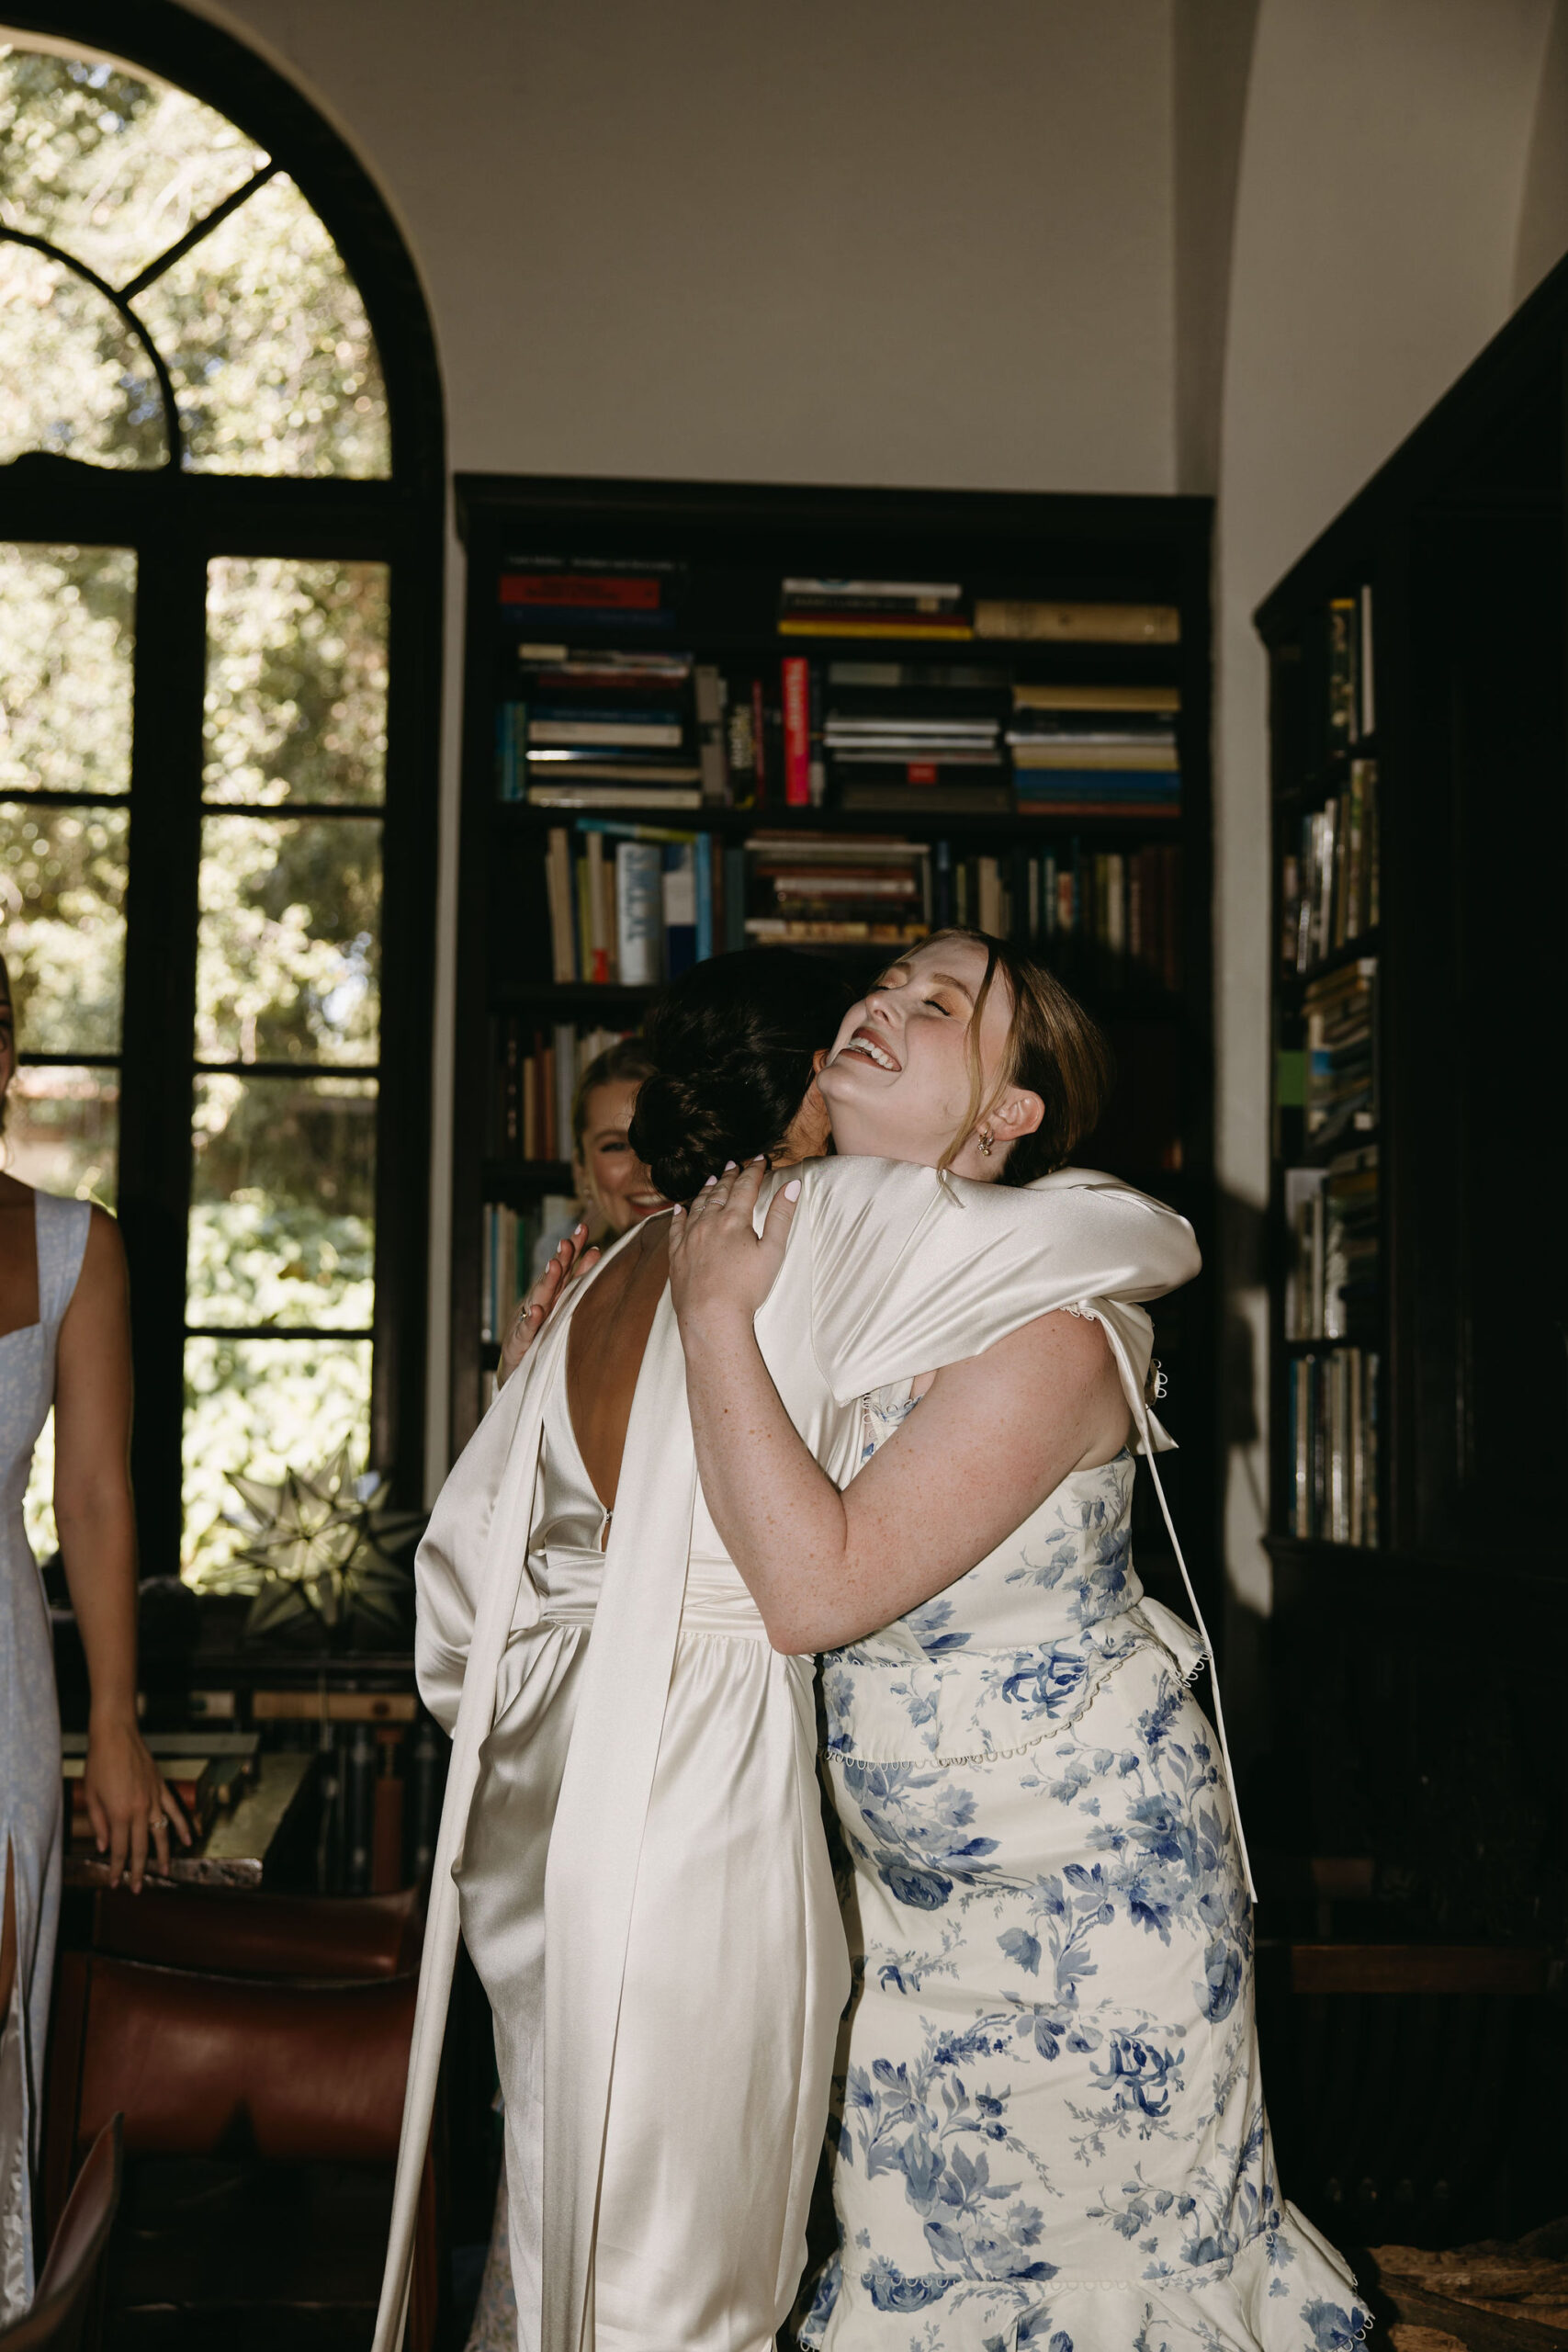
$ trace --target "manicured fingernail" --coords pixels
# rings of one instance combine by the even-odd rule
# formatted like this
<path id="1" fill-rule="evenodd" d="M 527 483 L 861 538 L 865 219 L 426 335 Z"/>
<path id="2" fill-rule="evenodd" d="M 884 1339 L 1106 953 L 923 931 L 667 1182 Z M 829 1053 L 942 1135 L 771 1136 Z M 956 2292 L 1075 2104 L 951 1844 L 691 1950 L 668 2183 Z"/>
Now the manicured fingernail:
<path id="1" fill-rule="evenodd" d="M 683 1204 L 676 1204 L 673 1208 L 672 1215 L 677 1217 L 685 1214 L 685 1210 Z"/>
<path id="2" fill-rule="evenodd" d="M 751 1165 L 760 1165 L 764 1161 L 765 1154 L 760 1152 L 753 1156 Z"/>
<path id="3" fill-rule="evenodd" d="M 728 1159 L 725 1164 L 723 1172 L 731 1172 L 735 1170 L 738 1164 L 732 1159 Z"/>
<path id="4" fill-rule="evenodd" d="M 705 1182 L 704 1190 L 715 1185 L 717 1180 L 716 1176 L 710 1175 Z"/>
<path id="5" fill-rule="evenodd" d="M 798 1197 L 801 1191 L 801 1181 L 797 1179 L 790 1182 L 784 1189 L 784 1197 L 788 1200 L 793 1201 Z"/>

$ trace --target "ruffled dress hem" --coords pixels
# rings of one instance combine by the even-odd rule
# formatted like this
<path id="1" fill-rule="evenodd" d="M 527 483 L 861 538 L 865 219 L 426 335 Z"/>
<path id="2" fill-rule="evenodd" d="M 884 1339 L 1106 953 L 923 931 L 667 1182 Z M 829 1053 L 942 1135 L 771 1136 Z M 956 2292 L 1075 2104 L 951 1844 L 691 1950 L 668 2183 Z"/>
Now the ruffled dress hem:
<path id="1" fill-rule="evenodd" d="M 964 2342 L 979 2352 L 1350 2352 L 1367 2342 L 1374 2323 L 1349 2270 L 1303 2214 L 1288 2202 L 1279 2209 L 1279 2227 L 1258 2233 L 1223 2273 L 1211 2266 L 1184 2277 L 1099 2278 L 1055 2274 L 1031 2283 L 992 2287 L 947 2272 L 904 2278 L 886 2261 L 874 2261 L 846 2294 L 837 2278 L 838 2257 L 824 2277 L 798 2341 L 811 2352 L 859 2352 L 863 2345 L 892 2352 L 926 2352 L 926 2346 Z M 1041 2243 L 1041 2271 L 1048 2270 L 1049 2230 Z"/>

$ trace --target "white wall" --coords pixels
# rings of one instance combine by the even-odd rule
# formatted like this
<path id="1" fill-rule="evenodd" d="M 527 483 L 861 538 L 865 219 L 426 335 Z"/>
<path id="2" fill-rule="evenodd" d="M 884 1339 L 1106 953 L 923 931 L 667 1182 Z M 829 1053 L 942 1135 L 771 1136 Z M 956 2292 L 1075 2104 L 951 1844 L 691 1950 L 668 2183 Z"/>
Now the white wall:
<path id="1" fill-rule="evenodd" d="M 389 196 L 425 280 L 443 356 L 455 468 L 899 483 L 1163 490 L 1173 485 L 1169 0 L 212 0 L 204 11 L 256 43 L 333 116 Z"/>
<path id="2" fill-rule="evenodd" d="M 1551 0 L 193 0 L 287 72 L 340 127 L 385 191 L 423 273 L 442 353 L 454 468 L 1123 491 L 1217 488 L 1220 1169 L 1236 1204 L 1228 1238 L 1236 1351 L 1229 1538 L 1240 1644 L 1269 1598 L 1260 1532 L 1260 1383 L 1261 1308 L 1249 1262 L 1266 1172 L 1268 897 L 1262 666 L 1248 618 L 1257 600 L 1450 383 L 1568 242 L 1568 31 Z M 456 711 L 448 711 L 439 1104 L 448 1102 Z M 446 1134 L 435 1136 L 433 1438 L 444 1414 Z"/>
<path id="3" fill-rule="evenodd" d="M 1513 293 L 1516 304 L 1523 300 L 1568 249 L 1568 6 L 1563 0 L 1554 0 L 1551 27 L 1540 80 L 1516 245 Z"/>

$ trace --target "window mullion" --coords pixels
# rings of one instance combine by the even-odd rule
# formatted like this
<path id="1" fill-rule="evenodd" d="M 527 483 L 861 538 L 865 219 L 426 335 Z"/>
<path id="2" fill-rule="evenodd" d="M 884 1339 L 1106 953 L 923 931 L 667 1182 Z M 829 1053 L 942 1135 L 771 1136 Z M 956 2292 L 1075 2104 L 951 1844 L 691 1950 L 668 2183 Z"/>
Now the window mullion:
<path id="1" fill-rule="evenodd" d="M 136 1405 L 132 1455 L 143 1573 L 179 1572 L 186 1237 L 191 1159 L 191 1116 L 206 642 L 206 550 L 194 537 L 175 527 L 140 548 L 126 946 L 119 1212 L 130 1269 Z"/>

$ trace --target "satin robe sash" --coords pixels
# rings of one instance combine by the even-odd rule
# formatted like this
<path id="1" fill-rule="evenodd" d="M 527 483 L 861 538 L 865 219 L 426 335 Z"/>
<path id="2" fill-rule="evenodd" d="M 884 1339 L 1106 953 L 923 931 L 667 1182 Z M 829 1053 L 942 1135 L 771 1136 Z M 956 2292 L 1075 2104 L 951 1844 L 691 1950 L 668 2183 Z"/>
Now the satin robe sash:
<path id="1" fill-rule="evenodd" d="M 431 1883 L 385 2267 L 372 2352 L 400 2352 L 406 2323 L 418 2197 L 432 2122 L 460 1921 L 456 1876 L 479 1774 L 480 1747 L 493 1725 L 502 1660 L 513 1629 L 525 1630 L 540 1620 L 539 1595 L 525 1570 L 534 1520 L 545 1401 L 553 1381 L 565 1379 L 568 1334 L 575 1308 L 612 1256 L 612 1249 L 572 1288 L 513 1378 L 519 1385 L 517 1418 L 486 1542 L 485 1566 L 453 1741 Z M 636 1394 L 641 1396 L 651 1350 Z"/>
<path id="2" fill-rule="evenodd" d="M 679 1329 L 667 1289 L 655 1316 L 635 1393 L 601 1590 L 551 1836 L 546 1875 L 544 2281 L 543 2344 L 577 2352 L 593 2335 L 592 2256 L 616 2034 L 638 1866 L 682 1614 L 697 1482 Z"/>

